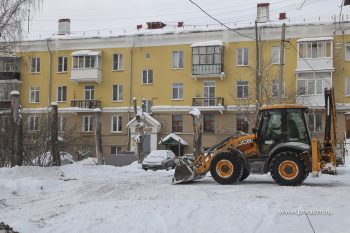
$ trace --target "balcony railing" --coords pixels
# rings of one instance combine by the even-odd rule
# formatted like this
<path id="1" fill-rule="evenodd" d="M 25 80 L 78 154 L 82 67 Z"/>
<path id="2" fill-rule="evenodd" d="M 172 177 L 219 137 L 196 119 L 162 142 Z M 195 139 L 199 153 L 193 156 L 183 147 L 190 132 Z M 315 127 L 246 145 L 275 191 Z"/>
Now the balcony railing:
<path id="1" fill-rule="evenodd" d="M 196 98 L 192 98 L 192 106 L 224 106 L 224 98 L 222 97 L 212 97 L 208 98 L 204 97 L 194 97 Z"/>
<path id="2" fill-rule="evenodd" d="M 20 80 L 20 72 L 1 72 L 0 70 L 0 80 Z"/>
<path id="3" fill-rule="evenodd" d="M 192 75 L 196 75 L 201 76 L 210 75 L 208 76 L 218 75 L 218 76 L 222 75 L 223 69 L 223 64 L 212 64 L 208 65 L 192 65 Z"/>
<path id="4" fill-rule="evenodd" d="M 0 99 L 0 110 L 9 109 L 11 108 L 11 101 L 1 101 Z"/>
<path id="5" fill-rule="evenodd" d="M 101 108 L 101 101 L 97 100 L 72 100 L 71 103 L 71 107 L 83 108 L 90 109 Z"/>

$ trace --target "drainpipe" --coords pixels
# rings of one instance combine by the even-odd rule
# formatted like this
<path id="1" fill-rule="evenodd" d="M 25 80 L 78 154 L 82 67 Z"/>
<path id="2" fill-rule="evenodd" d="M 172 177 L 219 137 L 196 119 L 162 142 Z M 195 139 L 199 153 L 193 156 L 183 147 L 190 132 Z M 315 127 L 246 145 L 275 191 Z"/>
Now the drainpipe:
<path id="1" fill-rule="evenodd" d="M 133 61 L 132 57 L 133 53 L 133 49 L 135 46 L 137 35 L 135 35 L 133 39 L 133 42 L 129 52 L 130 71 L 129 86 L 129 93 L 128 110 L 128 122 L 130 122 L 131 118 L 131 113 L 132 95 L 132 89 L 133 71 L 132 73 L 133 65 Z M 128 130 L 128 142 L 127 147 L 130 152 L 131 136 L 130 127 Z"/>
<path id="2" fill-rule="evenodd" d="M 47 50 L 49 54 L 48 63 L 49 63 L 48 66 L 49 70 L 48 68 L 48 98 L 47 96 L 48 100 L 48 109 L 50 108 L 51 102 L 51 51 L 49 45 L 49 41 L 51 41 L 51 39 L 47 38 L 49 39 L 46 39 Z"/>

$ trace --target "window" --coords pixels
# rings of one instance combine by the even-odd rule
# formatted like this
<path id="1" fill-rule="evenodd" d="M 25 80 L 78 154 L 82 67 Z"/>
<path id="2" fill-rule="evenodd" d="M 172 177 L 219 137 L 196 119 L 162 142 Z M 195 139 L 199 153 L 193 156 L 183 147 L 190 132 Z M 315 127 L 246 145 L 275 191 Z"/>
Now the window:
<path id="1" fill-rule="evenodd" d="M 121 54 L 114 54 L 113 57 L 113 69 L 114 71 L 123 70 L 123 55 Z"/>
<path id="2" fill-rule="evenodd" d="M 322 114 L 320 113 L 309 113 L 308 120 L 308 125 L 310 132 L 316 132 L 321 131 L 322 127 Z"/>
<path id="3" fill-rule="evenodd" d="M 173 90 L 172 99 L 177 100 L 179 100 L 183 99 L 183 83 L 173 83 L 172 90 Z"/>
<path id="4" fill-rule="evenodd" d="M 31 87 L 30 90 L 30 97 L 29 102 L 32 103 L 39 103 L 40 88 L 38 87 Z"/>
<path id="5" fill-rule="evenodd" d="M 7 115 L 2 115 L 2 116 L 0 115 L 1 120 L 0 121 L 0 130 L 1 132 L 5 132 L 9 130 L 10 130 L 10 117 Z"/>
<path id="6" fill-rule="evenodd" d="M 327 88 L 332 86 L 332 82 L 331 75 L 330 73 L 300 73 L 298 74 L 297 87 L 297 93 L 299 96 L 308 95 L 322 95 L 323 93 L 324 88 Z"/>
<path id="7" fill-rule="evenodd" d="M 142 84 L 152 84 L 153 82 L 153 70 L 143 70 L 142 75 Z"/>
<path id="8" fill-rule="evenodd" d="M 346 61 L 350 61 L 350 43 L 346 43 L 345 48 L 345 59 Z"/>
<path id="9" fill-rule="evenodd" d="M 29 116 L 28 121 L 28 125 L 29 131 L 38 131 L 38 123 L 39 117 L 37 116 Z"/>
<path id="10" fill-rule="evenodd" d="M 31 58 L 31 73 L 39 73 L 40 71 L 40 58 L 36 57 L 32 57 L 34 58 Z"/>
<path id="11" fill-rule="evenodd" d="M 203 132 L 208 133 L 214 133 L 215 131 L 215 115 L 211 114 L 204 114 L 203 117 Z"/>
<path id="12" fill-rule="evenodd" d="M 237 66 L 247 66 L 248 64 L 248 48 L 239 48 L 236 50 L 237 56 Z"/>
<path id="13" fill-rule="evenodd" d="M 199 64 L 203 65 L 222 64 L 222 46 L 203 46 L 199 47 L 193 47 L 192 50 L 192 61 L 193 65 L 197 65 Z"/>
<path id="14" fill-rule="evenodd" d="M 112 116 L 112 127 L 111 131 L 114 132 L 122 132 L 122 117 L 120 116 Z"/>
<path id="15" fill-rule="evenodd" d="M 246 117 L 245 117 L 241 115 L 237 115 L 236 118 L 236 131 L 247 133 L 248 133 L 248 131 L 249 125 L 247 120 Z"/>
<path id="16" fill-rule="evenodd" d="M 248 91 L 249 85 L 248 81 L 237 81 L 237 98 L 241 99 L 248 98 L 249 98 L 249 93 Z"/>
<path id="17" fill-rule="evenodd" d="M 78 69 L 92 68 L 96 68 L 97 66 L 96 62 L 97 60 L 97 56 L 74 56 L 73 59 L 73 68 Z"/>
<path id="18" fill-rule="evenodd" d="M 57 88 L 57 101 L 59 102 L 63 102 L 67 101 L 67 87 L 65 86 L 61 86 Z"/>
<path id="19" fill-rule="evenodd" d="M 272 48 L 272 52 L 271 63 L 274 64 L 279 64 L 280 62 L 280 46 L 273 46 Z"/>
<path id="20" fill-rule="evenodd" d="M 346 96 L 350 96 L 350 78 L 346 78 Z"/>
<path id="21" fill-rule="evenodd" d="M 172 115 L 172 132 L 182 132 L 183 130 L 183 115 Z"/>
<path id="22" fill-rule="evenodd" d="M 299 52 L 298 50 L 299 56 L 297 57 L 302 58 L 312 58 L 331 57 L 332 55 L 332 50 L 331 45 L 332 47 L 332 42 L 330 41 L 309 41 L 307 42 L 299 42 L 298 45 Z"/>
<path id="23" fill-rule="evenodd" d="M 113 101 L 122 101 L 123 99 L 123 86 L 121 85 L 113 85 Z"/>
<path id="24" fill-rule="evenodd" d="M 85 86 L 85 100 L 94 100 L 94 86 Z"/>
<path id="25" fill-rule="evenodd" d="M 92 132 L 93 130 L 93 116 L 83 116 L 83 131 L 86 132 Z"/>
<path id="26" fill-rule="evenodd" d="M 57 71 L 60 72 L 67 72 L 67 57 L 58 57 L 58 66 Z"/>
<path id="27" fill-rule="evenodd" d="M 60 132 L 64 132 L 65 130 L 65 117 L 59 116 L 58 119 L 58 129 Z"/>
<path id="28" fill-rule="evenodd" d="M 16 63 L 14 62 L 8 62 L 4 63 L 4 72 L 16 72 Z"/>
<path id="29" fill-rule="evenodd" d="M 173 61 L 172 59 L 173 63 L 172 64 L 173 68 L 177 69 L 181 69 L 184 68 L 183 63 L 183 51 L 174 51 L 173 54 Z"/>
<path id="30" fill-rule="evenodd" d="M 272 80 L 272 86 L 271 84 L 272 90 L 271 90 L 272 92 L 272 97 L 278 97 L 279 84 L 279 80 Z M 282 92 L 282 96 L 284 96 L 284 83 L 283 81 Z"/>
<path id="31" fill-rule="evenodd" d="M 111 146 L 111 155 L 117 155 L 119 151 L 120 152 L 121 151 L 121 147 L 119 146 Z"/>

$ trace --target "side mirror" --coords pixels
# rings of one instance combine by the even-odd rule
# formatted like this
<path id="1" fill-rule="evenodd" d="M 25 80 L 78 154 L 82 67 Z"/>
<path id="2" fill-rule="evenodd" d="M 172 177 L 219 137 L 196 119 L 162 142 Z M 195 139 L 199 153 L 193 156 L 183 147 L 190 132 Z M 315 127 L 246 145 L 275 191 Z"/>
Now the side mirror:
<path id="1" fill-rule="evenodd" d="M 257 129 L 256 128 L 252 128 L 253 135 L 254 134 L 258 133 L 257 132 Z"/>

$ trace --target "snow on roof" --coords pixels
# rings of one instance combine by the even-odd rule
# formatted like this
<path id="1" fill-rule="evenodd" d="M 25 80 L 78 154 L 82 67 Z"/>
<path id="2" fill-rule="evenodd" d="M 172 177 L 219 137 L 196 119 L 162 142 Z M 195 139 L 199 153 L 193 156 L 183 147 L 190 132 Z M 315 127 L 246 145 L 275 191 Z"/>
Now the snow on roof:
<path id="1" fill-rule="evenodd" d="M 71 56 L 97 56 L 101 54 L 101 51 L 97 51 L 85 50 L 79 50 L 81 51 L 76 51 L 71 53 Z"/>
<path id="2" fill-rule="evenodd" d="M 315 37 L 313 38 L 304 38 L 297 40 L 297 42 L 301 42 L 314 41 L 320 41 L 333 40 L 333 37 Z"/>
<path id="3" fill-rule="evenodd" d="M 159 141 L 159 144 L 163 144 L 161 143 L 165 142 L 171 138 L 176 141 L 178 142 L 179 140 L 181 144 L 184 145 L 188 145 L 188 144 L 184 139 L 177 135 L 173 133 L 171 133 L 164 138 Z"/>
<path id="4" fill-rule="evenodd" d="M 20 94 L 19 91 L 12 91 L 11 90 L 10 95 L 19 95 Z"/>
<path id="5" fill-rule="evenodd" d="M 195 43 L 190 46 L 192 47 L 208 46 L 223 46 L 223 42 L 219 40 L 211 40 L 213 41 L 208 41 Z"/>

